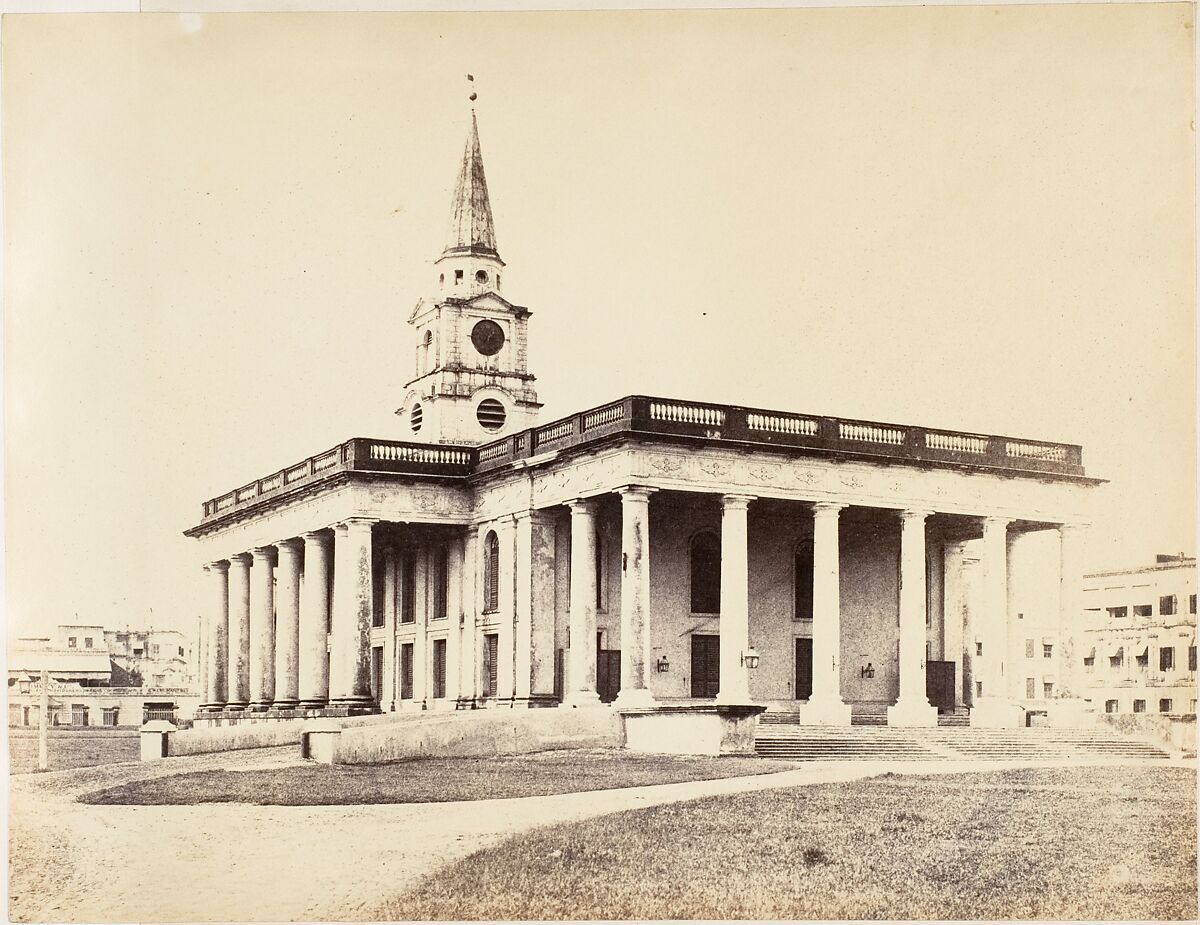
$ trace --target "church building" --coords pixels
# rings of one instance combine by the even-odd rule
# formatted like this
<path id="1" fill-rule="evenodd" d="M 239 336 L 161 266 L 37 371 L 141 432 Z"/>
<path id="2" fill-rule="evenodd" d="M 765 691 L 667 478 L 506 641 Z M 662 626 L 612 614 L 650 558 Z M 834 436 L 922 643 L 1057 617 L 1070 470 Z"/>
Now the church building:
<path id="1" fill-rule="evenodd" d="M 391 436 L 351 438 L 205 502 L 200 522 L 188 529 L 207 574 L 203 722 L 437 710 L 599 707 L 638 711 L 757 705 L 805 723 L 849 724 L 852 711 L 875 712 L 895 726 L 934 726 L 940 713 L 969 713 L 973 725 L 1024 725 L 1025 712 L 1080 705 L 1079 659 L 1071 650 L 1082 575 L 1078 548 L 1095 480 L 1085 476 L 1080 446 L 832 416 L 631 394 L 554 421 L 542 421 L 527 336 L 533 313 L 508 297 L 474 113 L 452 203 L 449 235 L 408 321 L 415 333 L 414 369 Z M 1023 578 L 1010 553 L 1025 536 L 1045 530 L 1058 535 L 1060 592 L 1044 606 L 1060 616 L 1061 656 L 1052 701 L 1025 687 L 1024 632 L 1012 602 Z M 970 557 L 978 571 L 978 608 L 966 607 L 963 545 L 975 540 Z"/>

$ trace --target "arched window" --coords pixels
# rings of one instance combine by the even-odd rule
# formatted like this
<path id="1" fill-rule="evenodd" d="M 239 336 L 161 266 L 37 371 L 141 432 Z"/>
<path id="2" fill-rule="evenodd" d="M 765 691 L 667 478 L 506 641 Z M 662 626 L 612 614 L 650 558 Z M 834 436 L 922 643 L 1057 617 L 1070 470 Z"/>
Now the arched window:
<path id="1" fill-rule="evenodd" d="M 690 547 L 690 572 L 691 612 L 699 614 L 718 614 L 720 609 L 720 587 L 721 555 L 720 540 L 716 533 L 709 531 L 704 531 L 693 537 Z"/>
<path id="2" fill-rule="evenodd" d="M 423 361 L 422 372 L 429 372 L 433 367 L 433 334 L 432 330 L 427 329 L 424 336 L 423 345 Z"/>
<path id="3" fill-rule="evenodd" d="M 493 531 L 489 531 L 484 542 L 483 581 L 483 609 L 485 613 L 493 613 L 498 610 L 499 598 L 499 544 L 497 534 Z"/>
<path id="4" fill-rule="evenodd" d="M 804 539 L 797 545 L 794 556 L 794 620 L 813 620 L 813 597 L 814 563 L 812 542 Z"/>

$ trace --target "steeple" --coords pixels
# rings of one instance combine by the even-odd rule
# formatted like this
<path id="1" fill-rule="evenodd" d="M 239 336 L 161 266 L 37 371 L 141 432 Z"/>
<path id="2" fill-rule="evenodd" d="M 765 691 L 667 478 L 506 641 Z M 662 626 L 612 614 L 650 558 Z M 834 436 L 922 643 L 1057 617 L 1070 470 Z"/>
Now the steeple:
<path id="1" fill-rule="evenodd" d="M 496 246 L 494 224 L 482 159 L 476 115 L 472 108 L 470 133 L 466 143 L 452 205 L 448 242 L 441 258 L 464 255 L 499 258 Z"/>

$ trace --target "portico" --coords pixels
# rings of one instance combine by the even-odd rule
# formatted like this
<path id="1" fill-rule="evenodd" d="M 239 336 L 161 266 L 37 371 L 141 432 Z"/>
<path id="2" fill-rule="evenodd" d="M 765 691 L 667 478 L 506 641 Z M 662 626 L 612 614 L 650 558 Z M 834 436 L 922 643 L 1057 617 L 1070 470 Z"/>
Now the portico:
<path id="1" fill-rule="evenodd" d="M 186 532 L 197 540 L 208 575 L 206 715 L 211 722 L 258 721 L 300 715 L 540 707 L 642 711 L 702 707 L 731 713 L 756 704 L 817 724 L 846 725 L 853 709 L 874 708 L 893 725 L 932 726 L 941 710 L 975 710 L 971 721 L 1010 725 L 1023 715 L 1017 683 L 1011 546 L 1032 531 L 1061 530 L 1061 587 L 1077 586 L 1077 525 L 1086 524 L 1090 488 L 1079 446 L 803 413 L 632 395 L 542 425 L 527 354 L 529 310 L 501 295 L 501 270 L 476 127 L 473 119 L 453 203 L 450 241 L 435 264 L 436 279 L 408 317 L 417 347 L 415 370 L 397 414 L 404 440 L 355 438 L 205 502 L 201 521 Z M 968 609 L 967 547 L 978 547 L 985 607 Z M 1061 615 L 1068 640 L 1072 610 L 1065 594 L 1045 606 Z"/>

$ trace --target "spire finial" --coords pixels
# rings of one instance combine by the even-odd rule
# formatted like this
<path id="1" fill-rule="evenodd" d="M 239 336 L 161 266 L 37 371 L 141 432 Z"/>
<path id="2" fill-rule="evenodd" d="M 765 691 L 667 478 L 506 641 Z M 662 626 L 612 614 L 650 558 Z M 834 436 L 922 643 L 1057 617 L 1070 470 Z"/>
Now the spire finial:
<path id="1" fill-rule="evenodd" d="M 473 103 L 477 100 L 477 94 L 472 86 L 472 91 L 469 95 L 468 99 Z M 472 74 L 467 74 L 466 77 L 468 81 L 473 85 L 474 81 L 474 78 Z"/>

